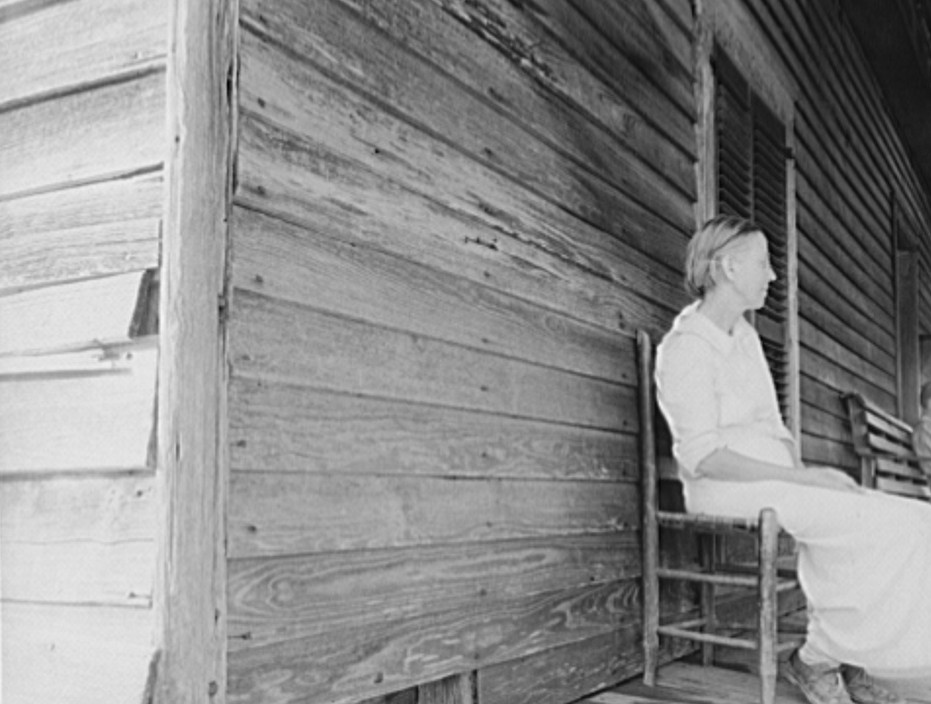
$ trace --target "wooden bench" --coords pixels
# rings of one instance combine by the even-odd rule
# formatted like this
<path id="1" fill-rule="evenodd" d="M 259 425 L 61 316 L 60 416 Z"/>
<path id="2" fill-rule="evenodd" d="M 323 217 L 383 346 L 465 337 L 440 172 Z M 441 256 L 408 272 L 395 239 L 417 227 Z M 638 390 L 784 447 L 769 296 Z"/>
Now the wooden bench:
<path id="1" fill-rule="evenodd" d="M 914 453 L 912 443 L 912 429 L 908 424 L 883 410 L 857 393 L 848 393 L 843 397 L 847 408 L 855 451 L 860 461 L 860 477 L 861 485 L 890 493 L 927 501 L 931 500 L 928 477 L 919 463 L 931 461 L 931 457 L 919 457 Z"/>

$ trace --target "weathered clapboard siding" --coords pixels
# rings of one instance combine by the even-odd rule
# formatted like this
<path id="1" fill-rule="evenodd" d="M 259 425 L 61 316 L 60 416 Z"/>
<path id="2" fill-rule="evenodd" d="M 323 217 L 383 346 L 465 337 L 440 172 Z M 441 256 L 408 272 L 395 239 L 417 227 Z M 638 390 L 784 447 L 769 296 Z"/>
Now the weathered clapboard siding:
<path id="1" fill-rule="evenodd" d="M 492 354 L 404 332 L 389 329 L 242 292 L 231 322 L 230 352 L 236 375 L 305 385 L 309 387 L 499 413 L 505 415 L 545 420 L 608 430 L 630 429 L 630 406 L 635 394 L 628 386 Z"/>
<path id="2" fill-rule="evenodd" d="M 4 256 L 0 260 L 0 290 L 48 284 L 150 269 L 158 266 L 158 240 L 163 186 L 159 171 L 145 176 L 74 187 L 26 197 L 0 201 L 0 239 Z M 51 260 L 47 254 L 53 251 L 56 256 Z"/>
<path id="3" fill-rule="evenodd" d="M 394 400 L 363 397 L 293 385 L 237 377 L 231 385 L 230 449 L 232 470 L 350 474 L 396 474 L 462 477 L 485 477 L 635 480 L 638 474 L 637 437 L 633 435 Z"/>
<path id="4" fill-rule="evenodd" d="M 112 80 L 116 77 L 163 69 L 166 54 L 167 14 L 164 3 L 141 0 L 77 0 L 69 2 L 44 3 L 50 7 L 0 25 L 0 65 L 5 66 L 0 82 L 0 106 L 47 98 L 57 93 L 74 91 L 76 87 Z"/>
<path id="5" fill-rule="evenodd" d="M 150 609 L 106 606 L 79 606 L 68 604 L 38 604 L 6 602 L 2 603 L 3 637 L 0 646 L 3 662 L 2 694 L 4 703 L 33 702 L 85 702 L 97 704 L 104 702 L 141 701 L 149 673 L 149 664 L 152 654 L 152 618 Z"/>
<path id="6" fill-rule="evenodd" d="M 151 555 L 155 532 L 155 504 L 151 476 L 140 474 L 112 478 L 105 475 L 78 476 L 66 479 L 48 478 L 39 479 L 21 478 L 0 482 L 0 555 L 3 565 L 0 587 L 4 600 L 72 604 L 150 607 L 152 597 L 152 575 L 155 565 Z"/>
<path id="7" fill-rule="evenodd" d="M 251 91 L 252 86 L 274 85 L 274 77 L 251 63 L 248 53 L 243 62 L 244 99 L 252 97 L 264 116 L 292 127 L 287 132 L 243 114 L 239 161 L 244 166 L 239 199 L 245 204 L 302 223 L 313 223 L 325 216 L 329 230 L 345 222 L 346 237 L 389 249 L 401 255 L 499 288 L 512 286 L 517 294 L 551 306 L 584 283 L 581 306 L 603 306 L 603 311 L 570 310 L 575 315 L 615 330 L 619 322 L 659 329 L 654 307 L 683 297 L 677 274 L 655 268 L 650 259 L 622 241 L 610 238 L 529 191 L 521 189 L 479 163 L 463 157 L 440 140 L 413 131 L 401 121 L 370 106 L 361 118 L 355 111 L 353 94 L 339 95 L 337 86 L 318 101 L 330 109 L 309 111 L 306 99 L 283 106 L 281 98 L 262 97 Z M 636 238 L 662 240 L 671 229 L 655 219 L 638 225 Z M 310 91 L 327 85 L 326 77 L 304 70 L 299 74 Z M 629 286 L 632 290 L 657 302 L 651 307 L 617 289 L 612 279 Z M 671 238 L 656 254 L 673 261 Z M 355 126 L 346 145 L 339 138 L 348 125 Z M 504 257 L 517 259 L 515 265 L 493 266 Z M 317 134 L 334 134 L 324 143 L 312 138 Z M 639 208 L 624 220 L 641 221 Z M 426 173 L 422 163 L 437 165 Z M 521 232 L 521 238 L 507 237 L 510 232 Z M 459 129 L 454 125 L 444 125 L 448 132 Z M 247 33 L 243 39 L 246 50 L 250 45 Z M 302 68 L 293 62 L 283 68 Z M 307 134 L 297 134 L 303 123 Z M 674 235 L 681 249 L 681 234 Z M 549 271 L 554 278 L 541 278 Z"/>
<path id="8" fill-rule="evenodd" d="M 437 679 L 451 666 L 466 670 L 478 663 L 503 662 L 549 647 L 604 635 L 634 621 L 639 590 L 634 580 L 574 589 L 562 589 L 529 597 L 522 595 L 498 600 L 493 612 L 442 611 L 422 618 L 411 618 L 342 632 L 339 639 L 309 638 L 230 653 L 230 701 L 248 701 L 250 693 L 261 689 L 265 702 L 285 702 L 299 700 L 341 702 L 358 701 L 360 691 L 380 692 L 403 688 L 410 681 Z"/>
<path id="9" fill-rule="evenodd" d="M 159 169 L 163 158 L 164 104 L 164 72 L 154 71 L 144 76 L 16 108 L 0 113 L 0 151 L 4 156 L 4 168 L 0 184 L 0 196 L 6 197 L 77 183 L 114 178 Z"/>
<path id="10" fill-rule="evenodd" d="M 248 210 L 236 209 L 234 225 L 236 258 L 233 264 L 233 282 L 238 288 L 306 305 L 377 324 L 541 364 L 613 381 L 631 383 L 635 377 L 630 341 L 601 328 L 582 323 L 565 314 L 536 306 L 483 285 L 442 274 L 430 268 L 367 246 L 360 242 L 314 237 L 301 228 Z"/>
<path id="11" fill-rule="evenodd" d="M 532 539 L 438 545 L 387 550 L 367 550 L 299 555 L 273 561 L 258 558 L 233 560 L 230 573 L 231 620 L 230 627 L 230 650 L 238 650 L 260 644 L 339 632 L 343 629 L 445 611 L 483 611 L 498 600 L 547 592 L 555 582 L 568 589 L 633 578 L 639 574 L 638 542 L 635 533 L 619 534 L 544 537 Z"/>
<path id="12" fill-rule="evenodd" d="M 503 118 L 498 105 L 489 99 L 457 88 L 457 84 L 417 57 L 394 49 L 395 45 L 364 25 L 337 3 L 319 3 L 309 7 L 287 3 L 261 15 L 265 23 L 252 18 L 262 7 L 246 3 L 243 8 L 245 21 L 252 30 L 293 47 L 304 59 L 390 106 L 391 112 L 416 125 L 422 125 L 458 151 L 466 151 L 472 158 L 530 186 L 609 232 L 617 227 L 609 216 L 626 214 L 630 221 L 628 192 L 642 192 L 646 200 L 666 209 L 653 215 L 690 228 L 690 202 L 645 174 L 636 183 L 624 181 L 626 188 L 613 190 L 603 178 L 604 170 L 617 168 L 611 164 L 586 169 L 563 153 L 567 146 L 554 147 Z M 640 176 L 633 168 L 625 169 L 624 180 Z M 438 95 L 456 95 L 456 100 L 435 100 Z M 587 147 L 593 160 L 598 142 Z M 370 150 L 389 146 L 377 143 L 368 144 Z M 637 165 L 628 158 L 622 165 L 632 167 Z M 387 160 L 393 153 L 389 147 L 384 155 Z M 582 121 L 575 131 L 585 129 Z M 365 70 L 352 69 L 361 65 Z"/>
<path id="13" fill-rule="evenodd" d="M 152 310 L 162 212 L 168 3 L 139 0 L 75 0 L 71 2 L 4 3 L 0 17 L 0 219 L 0 539 L 3 678 L 0 698 L 11 704 L 39 701 L 139 701 L 145 688 L 154 647 L 152 608 L 157 528 L 152 449 L 158 338 Z"/>
<path id="14" fill-rule="evenodd" d="M 609 533 L 636 528 L 636 519 L 630 515 L 630 505 L 636 503 L 636 488 L 633 484 L 607 485 L 595 482 L 520 481 L 467 479 L 354 477 L 350 478 L 295 474 L 279 475 L 264 473 L 234 473 L 230 494 L 229 555 L 233 558 L 447 543 L 598 532 Z"/>
<path id="15" fill-rule="evenodd" d="M 558 647 L 516 660 L 485 668 L 478 673 L 478 700 L 485 704 L 560 704 L 576 700 L 578 692 L 596 691 L 633 676 L 643 669 L 640 628 L 632 625 L 581 643 Z M 664 662 L 685 654 L 687 646 L 680 641 L 675 643 L 665 640 L 661 643 L 660 661 Z"/>
<path id="16" fill-rule="evenodd" d="M 678 272 L 695 199 L 688 3 L 626 7 L 609 19 L 598 4 L 547 0 L 533 8 L 492 0 L 482 3 L 329 0 L 312 4 L 247 0 L 241 6 L 237 179 L 232 224 L 229 341 L 229 696 L 232 701 L 361 701 L 445 677 L 574 646 L 587 653 L 637 618 L 635 371 L 631 332 L 640 326 L 659 334 L 685 300 Z M 591 688 L 616 671 L 592 661 L 579 679 Z"/>
<path id="17" fill-rule="evenodd" d="M 845 413 L 829 398 L 847 389 L 860 389 L 881 406 L 894 409 L 896 392 L 895 327 L 891 194 L 900 192 L 917 221 L 925 222 L 927 201 L 921 192 L 878 89 L 842 11 L 835 3 L 787 4 L 766 0 L 749 0 L 748 4 L 799 86 L 795 129 L 796 139 L 799 245 L 799 282 L 802 386 L 803 454 L 807 459 L 854 468 L 856 463 L 845 434 Z"/>

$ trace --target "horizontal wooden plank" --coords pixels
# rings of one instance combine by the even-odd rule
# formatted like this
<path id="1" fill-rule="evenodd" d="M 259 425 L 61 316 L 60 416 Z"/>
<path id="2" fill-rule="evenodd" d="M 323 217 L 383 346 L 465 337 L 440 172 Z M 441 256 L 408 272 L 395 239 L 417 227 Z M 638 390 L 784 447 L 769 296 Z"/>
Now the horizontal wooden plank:
<path id="1" fill-rule="evenodd" d="M 252 648 L 269 643 L 339 633 L 344 630 L 442 612 L 476 613 L 496 609 L 499 601 L 637 577 L 639 573 L 639 542 L 635 531 L 603 535 L 559 536 L 522 540 L 322 554 L 286 558 L 231 560 L 229 564 L 229 647 L 231 651 Z"/>
<path id="2" fill-rule="evenodd" d="M 637 493 L 635 484 L 582 481 L 540 481 L 457 479 L 425 477 L 398 477 L 236 473 L 231 478 L 229 509 L 229 558 L 238 558 L 449 543 L 462 543 L 548 536 L 626 531 L 637 525 Z"/>
<path id="3" fill-rule="evenodd" d="M 917 464 L 916 460 L 907 459 L 899 460 L 881 458 L 876 461 L 876 469 L 881 473 L 892 475 L 892 477 L 900 480 L 923 484 L 927 482 L 926 477 Z"/>
<path id="4" fill-rule="evenodd" d="M 814 464 L 846 469 L 853 476 L 859 476 L 859 462 L 851 444 L 847 442 L 840 442 L 816 436 L 803 432 L 801 439 L 802 456 L 806 464 Z"/>
<path id="5" fill-rule="evenodd" d="M 328 234 L 348 219 L 355 227 L 335 229 L 341 239 L 360 240 L 437 268 L 500 287 L 513 285 L 492 266 L 499 261 L 527 276 L 548 277 L 561 288 L 604 288 L 604 278 L 670 308 L 685 300 L 676 263 L 683 258 L 685 234 L 631 201 L 616 204 L 602 197 L 587 220 L 571 215 L 565 208 L 454 149 L 434 135 L 410 126 L 388 111 L 369 104 L 360 113 L 361 98 L 344 86 L 245 32 L 240 97 L 246 109 L 240 139 L 240 202 L 308 223 L 313 230 Z M 567 292 L 555 297 L 551 289 L 548 295 L 533 299 L 565 311 Z M 649 317 L 632 302 L 620 309 L 631 324 Z M 617 328 L 618 314 L 607 317 L 607 327 Z M 614 304 L 609 292 L 598 293 Z M 401 229 L 397 237 L 390 236 L 392 228 Z M 486 267 L 474 273 L 480 259 Z"/>
<path id="6" fill-rule="evenodd" d="M 25 363 L 31 360 L 43 365 L 42 373 L 28 373 L 12 376 L 0 375 L 0 473 L 96 469 L 103 470 L 146 469 L 149 465 L 149 446 L 154 427 L 156 359 L 157 351 L 149 338 L 140 344 L 111 354 L 103 348 L 80 355 L 86 362 L 84 370 L 68 370 L 73 358 L 67 355 L 18 358 Z M 56 368 L 65 369 L 59 376 Z"/>
<path id="7" fill-rule="evenodd" d="M 392 474 L 477 477 L 632 480 L 638 476 L 639 464 L 636 434 L 622 434 L 388 400 L 361 397 L 249 379 L 233 379 L 230 390 L 230 462 L 233 470 L 350 474 Z M 630 405 L 621 410 L 634 416 L 637 410 Z M 624 425 L 635 426 L 638 420 L 634 417 Z"/>
<path id="8" fill-rule="evenodd" d="M 152 475 L 148 474 L 108 477 L 99 475 L 72 478 L 26 479 L 0 482 L 0 557 L 3 567 L 0 577 L 0 595 L 6 600 L 125 606 L 150 606 L 155 564 L 155 502 Z"/>
<path id="9" fill-rule="evenodd" d="M 577 704 L 743 704 L 759 700 L 760 681 L 758 675 L 739 670 L 735 663 L 728 663 L 722 666 L 704 666 L 690 662 L 673 662 L 658 671 L 656 686 L 648 686 L 638 679 L 621 685 L 616 689 L 598 694 L 582 701 Z M 780 678 L 776 682 L 774 704 L 798 704 L 804 700 L 795 686 Z M 721 653 L 731 659 L 732 649 L 722 649 Z M 756 655 L 753 651 L 746 651 L 751 658 Z"/>
<path id="10" fill-rule="evenodd" d="M 0 328 L 4 331 L 0 341 L 0 355 L 32 353 L 128 341 L 144 271 L 92 279 L 35 289 L 0 297 Z"/>
<path id="11" fill-rule="evenodd" d="M 635 404 L 633 388 L 453 345 L 417 335 L 390 330 L 241 291 L 235 297 L 230 320 L 230 358 L 234 375 L 298 384 L 316 388 L 553 421 L 615 431 L 631 430 L 629 409 Z"/>
<path id="12" fill-rule="evenodd" d="M 883 259 L 879 259 L 869 250 L 864 248 L 852 237 L 849 226 L 824 205 L 821 195 L 810 186 L 805 178 L 798 178 L 798 198 L 800 206 L 798 210 L 798 227 L 815 235 L 813 241 L 843 273 L 845 277 L 856 284 L 856 288 L 886 309 L 892 306 L 894 293 L 890 279 L 891 263 L 888 252 L 883 251 Z"/>
<path id="13" fill-rule="evenodd" d="M 657 173 L 684 193 L 695 194 L 691 155 L 693 147 L 688 116 L 694 111 L 689 75 L 662 44 L 660 35 L 645 36 L 638 23 L 629 22 L 629 33 L 640 42 L 615 52 L 565 0 L 538 1 L 536 7 L 517 7 L 501 0 L 474 2 L 448 0 L 416 6 L 397 5 L 389 0 L 373 1 L 341 0 L 400 44 L 422 56 L 479 95 L 485 95 L 508 116 L 584 166 L 613 182 L 621 165 L 651 180 Z M 610 59 L 610 78 L 596 76 L 583 60 L 592 54 Z M 637 69 L 638 64 L 650 68 L 674 69 L 653 72 L 653 83 Z M 668 135 L 680 138 L 678 145 Z"/>
<path id="14" fill-rule="evenodd" d="M 478 701 L 484 704 L 562 704 L 632 677 L 642 671 L 643 663 L 641 629 L 639 625 L 628 626 L 581 642 L 557 647 L 511 661 L 482 668 L 478 674 Z M 682 641 L 672 642 L 664 638 L 660 644 L 659 661 L 664 664 L 694 649 L 693 645 Z"/>
<path id="15" fill-rule="evenodd" d="M 811 293 L 817 292 L 812 287 L 808 286 L 809 282 L 817 277 L 821 280 L 818 290 L 827 294 L 820 302 L 830 307 L 834 305 L 835 300 L 840 298 L 839 307 L 843 310 L 853 310 L 853 318 L 868 320 L 868 328 L 875 328 L 877 332 L 866 332 L 877 337 L 884 333 L 888 335 L 894 334 L 894 325 L 892 321 L 891 309 L 885 308 L 851 284 L 846 273 L 833 261 L 811 243 L 803 244 L 807 240 L 816 240 L 820 235 L 816 232 L 804 232 L 799 253 L 800 258 L 799 267 L 800 284 L 804 283 Z"/>
<path id="16" fill-rule="evenodd" d="M 857 378 L 881 389 L 886 389 L 894 393 L 895 385 L 894 374 L 888 370 L 879 368 L 853 354 L 844 346 L 836 341 L 803 318 L 799 323 L 800 343 L 802 347 L 815 350 L 821 355 L 831 360 L 832 364 L 844 369 Z M 847 385 L 847 388 L 857 388 L 857 384 Z M 807 362 L 803 361 L 803 371 Z M 845 388 L 842 384 L 838 388 Z"/>
<path id="17" fill-rule="evenodd" d="M 165 151 L 165 73 L 152 73 L 137 79 L 104 86 L 97 89 L 73 94 L 0 114 L 0 158 L 4 166 L 0 179 L 0 197 L 61 185 L 100 179 L 113 175 L 124 175 L 161 166 Z"/>
<path id="18" fill-rule="evenodd" d="M 71 704 L 100 704 L 104 702 L 142 702 L 154 648 L 152 644 L 153 615 L 150 609 L 25 604 L 5 602 L 0 605 L 0 626 L 3 636 L 0 646 L 3 664 L 3 676 L 0 692 L 4 704 L 30 704 L 34 702 L 67 702 Z"/>
<path id="19" fill-rule="evenodd" d="M 850 424 L 846 417 L 840 417 L 823 411 L 808 404 L 801 404 L 802 427 L 809 433 L 841 442 L 851 442 Z"/>
<path id="20" fill-rule="evenodd" d="M 163 195 L 161 174 L 156 172 L 145 177 L 111 181 L 0 202 L 0 291 L 23 286 L 31 286 L 152 268 L 159 265 L 159 227 Z"/>
<path id="21" fill-rule="evenodd" d="M 618 191 L 633 198 L 681 229 L 692 228 L 691 197 L 668 186 L 648 172 L 638 172 L 636 161 L 627 159 L 619 169 L 606 162 L 595 172 L 576 163 L 539 138 L 516 126 L 489 102 L 461 89 L 457 83 L 440 73 L 435 67 L 402 50 L 381 32 L 373 31 L 335 0 L 307 4 L 294 0 L 269 4 L 267 0 L 251 0 L 242 4 L 244 23 L 255 32 L 266 33 L 327 72 L 387 104 L 415 124 L 422 125 L 464 151 L 542 193 L 591 221 L 586 212 L 599 217 Z M 610 174 L 609 187 L 598 171 Z"/>
<path id="22" fill-rule="evenodd" d="M 859 311 L 846 300 L 840 300 L 825 278 L 814 268 L 800 261 L 799 270 L 799 315 L 835 339 L 840 340 L 852 352 L 881 368 L 893 369 L 895 365 L 895 349 L 892 335 L 878 326 L 871 317 Z"/>
<path id="23" fill-rule="evenodd" d="M 356 243 L 334 240 L 256 212 L 237 208 L 234 214 L 232 280 L 237 287 L 385 326 L 617 382 L 631 383 L 636 377 L 632 339 L 618 332 L 611 333 L 460 277 L 453 276 Z"/>
<path id="24" fill-rule="evenodd" d="M 417 618 L 388 621 L 378 625 L 344 631 L 327 638 L 309 638 L 232 652 L 229 657 L 228 701 L 233 702 L 263 701 L 269 704 L 325 700 L 333 704 L 344 704 L 452 674 L 485 666 L 571 642 L 579 642 L 611 632 L 632 620 L 639 591 L 636 582 L 626 581 L 499 601 L 496 610 L 474 614 L 452 611 Z"/>
<path id="25" fill-rule="evenodd" d="M 634 0 L 630 2 L 610 4 L 592 0 L 569 0 L 568 4 L 577 8 L 591 23 L 579 37 L 579 47 L 583 49 L 582 57 L 606 60 L 608 56 L 591 48 L 591 44 L 599 41 L 598 35 L 604 35 L 632 65 L 636 67 L 646 80 L 670 98 L 676 108 L 694 124 L 696 116 L 696 102 L 694 98 L 692 79 L 693 63 L 691 33 L 683 30 L 662 3 L 655 0 Z M 551 18 L 547 25 L 553 27 L 559 24 L 561 19 L 544 4 L 544 13 Z M 626 85 L 627 81 L 618 76 L 622 85 Z M 602 63 L 603 68 L 611 69 L 609 65 Z"/>
<path id="26" fill-rule="evenodd" d="M 929 490 L 927 483 L 916 483 L 908 481 L 902 481 L 894 477 L 881 475 L 875 477 L 875 485 L 876 489 L 883 492 L 905 497 L 918 499 L 926 501 L 931 500 L 931 490 Z"/>
<path id="27" fill-rule="evenodd" d="M 167 51 L 167 24 L 168 6 L 164 3 L 141 0 L 81 0 L 77 2 L 45 3 L 40 11 L 24 15 L 0 24 L 0 63 L 5 69 L 0 77 L 0 104 L 21 102 L 31 96 L 47 94 L 132 71 L 163 65 Z"/>
<path id="28" fill-rule="evenodd" d="M 461 276 L 612 330 L 646 329 L 657 335 L 667 328 L 675 302 L 685 302 L 686 296 L 679 280 L 629 246 L 617 245 L 616 251 L 628 250 L 627 263 L 603 249 L 599 251 L 583 245 L 587 227 L 562 215 L 556 222 L 566 227 L 539 237 L 534 231 L 493 228 L 411 191 L 408 184 L 394 183 L 328 151 L 329 145 L 306 141 L 246 117 L 241 123 L 239 163 L 241 179 L 237 199 L 248 206 L 306 224 L 308 228 L 345 241 L 360 241 L 452 274 Z M 469 183 L 462 173 L 457 178 L 460 184 Z M 569 242 L 579 236 L 579 245 Z"/>

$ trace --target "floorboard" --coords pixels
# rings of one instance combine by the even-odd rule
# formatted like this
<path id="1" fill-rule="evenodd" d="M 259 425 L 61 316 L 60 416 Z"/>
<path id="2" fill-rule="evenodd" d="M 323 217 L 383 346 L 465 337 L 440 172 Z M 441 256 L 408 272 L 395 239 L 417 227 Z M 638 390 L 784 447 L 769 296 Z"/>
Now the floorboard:
<path id="1" fill-rule="evenodd" d="M 754 674 L 717 667 L 708 667 L 682 662 L 674 662 L 659 669 L 657 687 L 647 687 L 637 678 L 608 691 L 597 694 L 577 704 L 753 704 L 759 700 L 757 679 Z M 925 681 L 888 683 L 900 694 L 907 697 L 910 704 L 931 704 L 931 682 Z M 776 704 L 806 704 L 806 700 L 792 685 L 780 679 L 777 685 Z"/>

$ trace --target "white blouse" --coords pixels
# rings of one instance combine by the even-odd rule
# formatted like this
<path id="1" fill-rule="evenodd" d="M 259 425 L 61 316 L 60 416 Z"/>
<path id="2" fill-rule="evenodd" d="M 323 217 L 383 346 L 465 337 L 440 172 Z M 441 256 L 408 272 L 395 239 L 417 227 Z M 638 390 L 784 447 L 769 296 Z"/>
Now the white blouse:
<path id="1" fill-rule="evenodd" d="M 730 336 L 698 310 L 699 301 L 687 307 L 679 314 L 658 348 L 656 366 L 657 399 L 672 432 L 673 453 L 678 463 L 681 480 L 686 483 L 701 478 L 696 469 L 702 460 L 719 448 L 728 448 L 740 454 L 786 466 L 793 466 L 794 461 L 786 441 L 793 438 L 781 419 L 774 386 L 757 331 L 741 316 Z"/>

